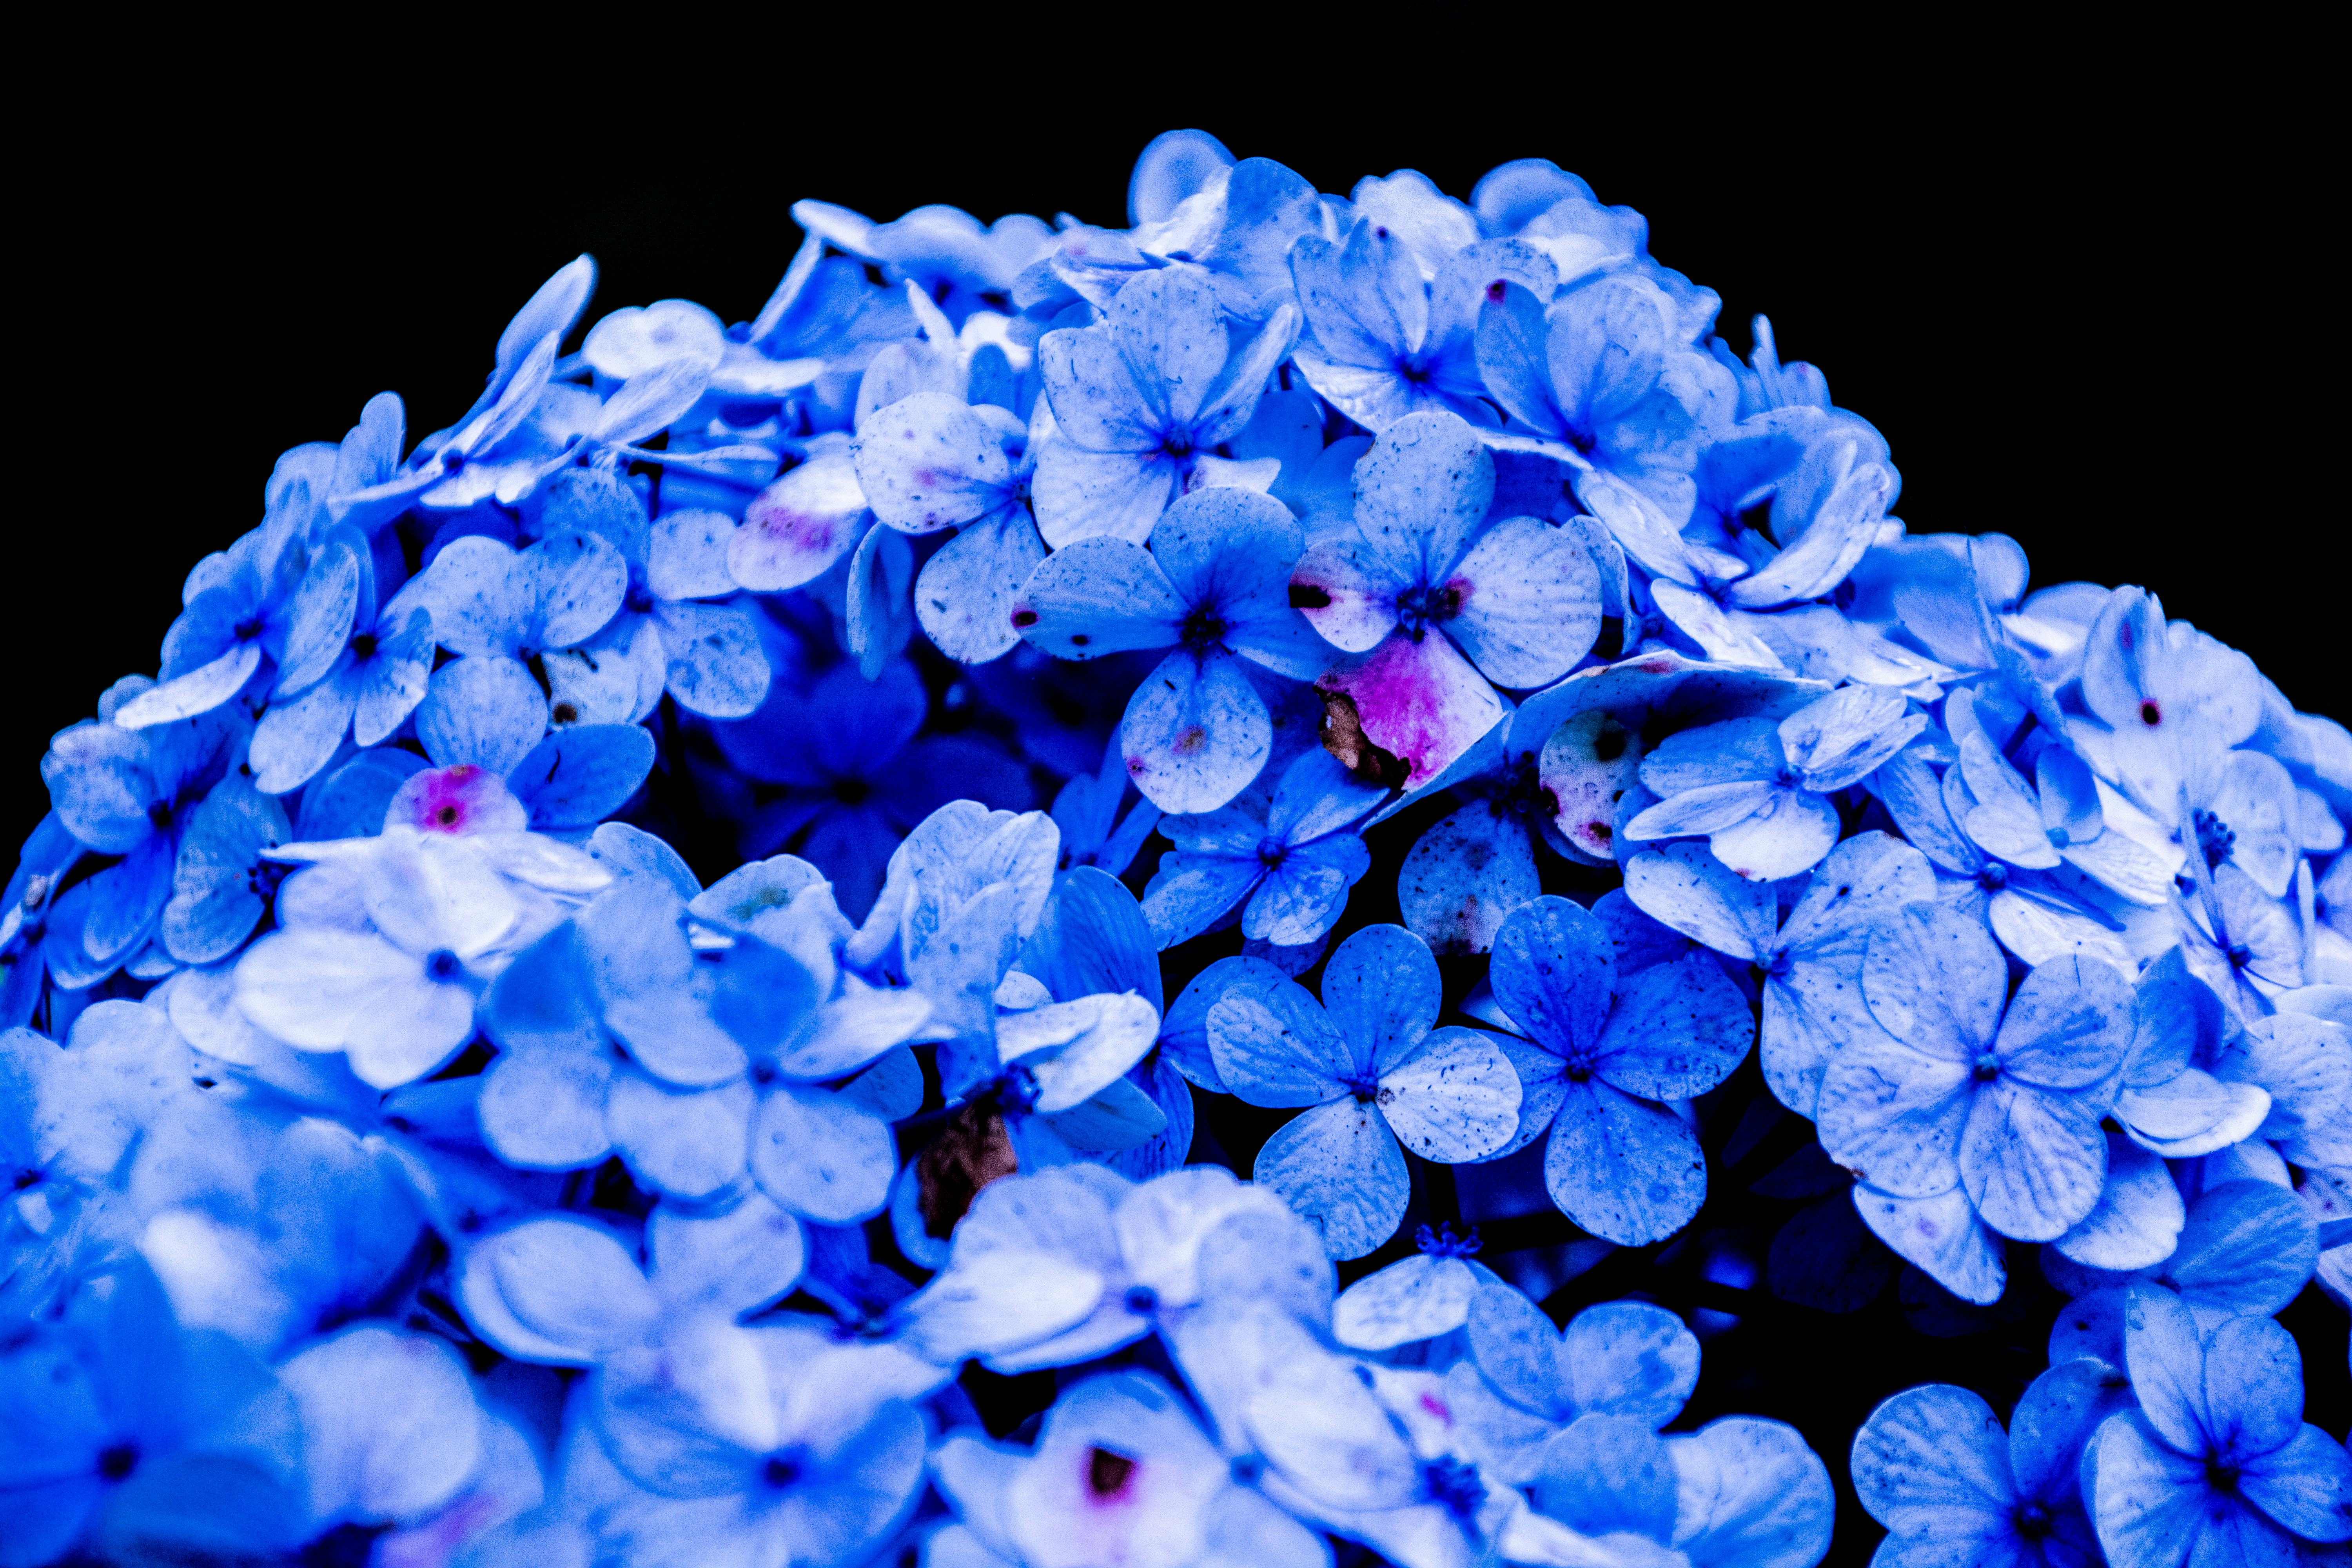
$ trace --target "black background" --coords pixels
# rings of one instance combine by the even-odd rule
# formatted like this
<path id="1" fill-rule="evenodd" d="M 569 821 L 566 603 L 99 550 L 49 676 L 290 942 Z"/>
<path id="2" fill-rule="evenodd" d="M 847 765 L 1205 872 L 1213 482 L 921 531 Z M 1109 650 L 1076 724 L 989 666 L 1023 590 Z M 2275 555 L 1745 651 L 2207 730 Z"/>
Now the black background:
<path id="1" fill-rule="evenodd" d="M 338 438 L 376 390 L 404 395 L 412 437 L 454 419 L 478 391 L 499 329 L 546 275 L 583 249 L 598 258 L 602 310 L 683 295 L 739 321 L 758 310 L 798 241 L 786 207 L 810 195 L 887 217 L 925 201 L 1121 224 L 1129 165 L 1155 131 L 1193 123 L 1343 195 L 1360 176 L 1415 166 L 1456 195 L 1507 158 L 1547 155 L 1650 217 L 1653 253 L 1724 296 L 1723 331 L 1744 353 L 1752 313 L 1770 314 L 1785 356 L 1821 364 L 1837 398 L 1885 432 L 1905 480 L 1898 510 L 1915 531 L 2007 531 L 2026 543 L 2037 581 L 2144 582 L 2179 616 L 2251 652 L 2299 707 L 2351 719 L 2338 647 L 2341 503 L 2325 479 L 2340 444 L 2328 210 L 2287 42 L 2195 39 L 2161 62 L 2094 47 L 1815 38 L 1761 54 L 1664 16 L 1632 41 L 1470 11 L 1351 52 L 1326 39 L 1213 41 L 1200 14 L 1136 13 L 1163 31 L 1079 55 L 984 16 L 950 28 L 901 16 L 853 44 L 611 39 L 570 60 L 515 43 L 506 56 L 446 20 L 418 36 L 231 70 L 214 58 L 117 60 L 121 40 L 89 38 L 47 62 L 57 105 L 16 149 L 18 384 L 10 614 L 1 619 L 13 714 L 2 832 L 28 831 L 47 805 L 35 763 L 47 734 L 87 715 L 110 679 L 152 668 L 187 568 L 255 523 L 273 457 L 296 441 Z M 1798 1419 L 1843 1483 L 1843 1438 L 1878 1392 L 1940 1375 L 2012 1394 L 2040 1366 L 2038 1344 L 1907 1340 L 1887 1300 L 1864 1321 L 1717 1340 L 1698 1404 Z M 2310 1295 L 2288 1317 L 2304 1336 L 2315 1416 L 2344 1435 L 2343 1314 Z M 1862 1562 L 1874 1531 L 1842 1487 L 1838 1561 Z M 955 64 L 953 78 L 919 75 L 920 58 Z"/>
<path id="2" fill-rule="evenodd" d="M 583 249 L 603 269 L 592 311 L 681 295 L 738 321 L 755 313 L 793 252 L 793 199 L 818 195 L 884 218 L 927 201 L 1121 224 L 1130 163 L 1156 130 L 1194 123 L 1343 195 L 1361 175 L 1415 166 L 1457 195 L 1506 158 L 1547 155 L 1650 218 L 1653 253 L 1724 296 L 1723 331 L 1745 353 L 1752 314 L 1769 313 L 1785 356 L 1822 365 L 1836 398 L 1885 433 L 1905 481 L 1897 510 L 1915 531 L 2008 531 L 2027 544 L 2037 581 L 2143 582 L 2179 616 L 2248 650 L 2302 708 L 2352 719 L 2339 668 L 2342 500 L 2323 484 L 2342 439 L 2324 185 L 2296 108 L 2303 89 L 2210 37 L 2159 64 L 2098 54 L 1977 58 L 1937 40 L 1959 68 L 1945 86 L 1832 46 L 1692 59 L 1561 29 L 1500 21 L 1360 54 L 1260 37 L 1218 59 L 1192 31 L 1087 58 L 907 26 L 896 49 L 869 39 L 832 58 L 747 41 L 735 70 L 703 57 L 535 58 L 488 74 L 453 34 L 380 80 L 352 51 L 238 71 L 98 68 L 17 153 L 20 332 L 14 604 L 4 623 L 16 747 L 0 832 L 28 831 L 46 805 L 32 759 L 121 673 L 152 670 L 187 568 L 255 523 L 274 456 L 299 440 L 339 438 L 373 392 L 401 392 L 412 437 L 455 418 L 478 391 L 498 331 L 542 279 Z M 925 79 L 909 59 L 971 57 L 957 76 Z"/>

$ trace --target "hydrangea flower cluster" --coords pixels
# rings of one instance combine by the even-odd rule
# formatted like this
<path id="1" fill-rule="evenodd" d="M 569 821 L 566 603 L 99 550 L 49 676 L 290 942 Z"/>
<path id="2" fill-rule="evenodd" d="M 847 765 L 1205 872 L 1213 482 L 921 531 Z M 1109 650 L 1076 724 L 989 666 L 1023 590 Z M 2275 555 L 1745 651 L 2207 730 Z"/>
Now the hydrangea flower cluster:
<path id="1" fill-rule="evenodd" d="M 1838 1456 L 1893 1564 L 2341 1561 L 2352 1534 L 2352 1458 L 2304 1415 L 2303 1347 L 2274 1318 L 2310 1284 L 2352 1291 L 2352 740 L 2137 587 L 2030 586 L 2013 540 L 1906 531 L 1887 444 L 1758 323 L 1745 362 L 1716 333 L 1717 296 L 1650 258 L 1643 221 L 1542 160 L 1503 164 L 1460 202 L 1409 170 L 1328 196 L 1282 165 L 1171 132 L 1135 168 L 1127 229 L 922 207 L 889 223 L 803 201 L 803 247 L 750 323 L 676 299 L 587 318 L 593 263 L 562 268 L 507 327 L 475 407 L 413 442 L 397 396 L 278 461 L 256 529 L 193 570 L 154 673 L 121 679 L 42 759 L 54 809 L 26 841 L 0 914 L 0 1568 L 71 1562 L 995 1568 L 1318 1568 L 1370 1555 L 1410 1568 L 1811 1568 L 1832 1543 L 1832 1471 L 1782 1421 L 1684 1415 L 1727 1313 L 1860 1313 L 1893 1286 L 1924 1333 L 2063 1298 L 2043 1372 L 2007 1415 L 1949 1384 L 1895 1394 Z"/>

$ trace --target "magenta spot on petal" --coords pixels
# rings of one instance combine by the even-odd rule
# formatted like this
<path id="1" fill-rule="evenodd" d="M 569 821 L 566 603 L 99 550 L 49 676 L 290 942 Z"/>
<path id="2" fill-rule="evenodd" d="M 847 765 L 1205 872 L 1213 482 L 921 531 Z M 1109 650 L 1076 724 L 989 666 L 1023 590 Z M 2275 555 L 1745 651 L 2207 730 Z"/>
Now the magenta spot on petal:
<path id="1" fill-rule="evenodd" d="M 416 801 L 414 826 L 427 830 L 461 835 L 471 823 L 482 770 L 469 764 L 461 764 L 421 776 L 426 782 Z"/>
<path id="2" fill-rule="evenodd" d="M 1432 1394 L 1423 1393 L 1418 1401 L 1425 1411 L 1449 1426 L 1453 1425 L 1454 1417 L 1447 1404 Z"/>
<path id="3" fill-rule="evenodd" d="M 405 826 L 418 830 L 456 837 L 488 831 L 516 831 L 527 826 L 527 815 L 499 778 L 472 764 L 460 764 L 445 769 L 421 772 L 402 784 L 387 809 L 386 826 Z"/>
<path id="4" fill-rule="evenodd" d="M 793 513 L 775 513 L 762 519 L 760 526 L 769 536 L 783 539 L 810 550 L 828 549 L 834 542 L 833 519 Z"/>
<path id="5" fill-rule="evenodd" d="M 1356 668 L 1328 673 L 1318 684 L 1328 693 L 1344 692 L 1351 701 L 1363 735 L 1381 751 L 1399 760 L 1406 768 L 1405 787 L 1416 786 L 1451 763 L 1492 724 L 1499 710 L 1484 679 L 1434 634 L 1418 644 L 1401 633 L 1390 636 Z"/>

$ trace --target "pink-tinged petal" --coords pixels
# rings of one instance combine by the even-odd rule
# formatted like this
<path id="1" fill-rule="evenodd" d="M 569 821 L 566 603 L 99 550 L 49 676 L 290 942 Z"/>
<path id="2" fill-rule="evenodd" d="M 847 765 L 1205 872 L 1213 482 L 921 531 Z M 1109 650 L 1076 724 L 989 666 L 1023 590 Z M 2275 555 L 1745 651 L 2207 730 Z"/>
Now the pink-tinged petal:
<path id="1" fill-rule="evenodd" d="M 860 480 L 883 522 L 908 533 L 923 533 L 968 523 L 1003 506 L 1013 472 L 999 434 L 981 414 L 942 393 L 922 392 L 877 410 L 860 429 L 852 447 Z"/>
<path id="2" fill-rule="evenodd" d="M 1290 581 L 1290 602 L 1326 641 L 1346 652 L 1360 653 L 1372 649 L 1397 624 L 1396 601 L 1407 584 L 1383 552 L 1360 539 L 1351 537 L 1309 549 L 1294 568 Z"/>
<path id="3" fill-rule="evenodd" d="M 1181 650 L 1171 654 L 1138 688 L 1123 717 L 1120 738 L 1129 774 L 1145 798 L 1167 813 L 1197 814 L 1223 806 L 1262 772 L 1272 745 L 1271 716 L 1234 656 L 1217 650 L 1200 658 Z"/>
<path id="4" fill-rule="evenodd" d="M 800 586 L 821 575 L 856 542 L 866 503 L 852 459 L 846 451 L 823 453 L 782 476 L 749 503 L 743 526 L 728 543 L 728 564 L 737 583 L 754 591 L 774 591 Z"/>
<path id="5" fill-rule="evenodd" d="M 1506 709 L 1495 690 L 1444 637 L 1432 636 L 1416 642 L 1401 632 L 1387 638 L 1364 659 L 1330 670 L 1317 682 L 1325 700 L 1327 745 L 1347 745 L 1359 753 L 1353 760 L 1342 755 L 1359 773 L 1376 772 L 1392 787 L 1412 788 L 1436 776 L 1506 717 Z"/>
<path id="6" fill-rule="evenodd" d="M 386 813 L 386 824 L 457 837 L 489 832 L 520 832 L 529 828 L 528 814 L 499 776 L 469 763 L 422 772 L 412 776 L 394 794 Z"/>
<path id="7" fill-rule="evenodd" d="M 1020 591 L 1046 553 L 1036 529 L 1024 508 L 1009 507 L 961 530 L 926 563 L 915 584 L 914 601 L 918 621 L 938 648 L 961 663 L 981 664 L 1001 657 L 1021 639 L 1011 620 Z"/>
<path id="8" fill-rule="evenodd" d="M 1539 758 L 1539 780 L 1552 798 L 1555 827 L 1570 845 L 1596 862 L 1608 863 L 1614 858 L 1617 804 L 1627 790 L 1638 785 L 1638 769 L 1643 754 L 1639 731 L 1601 709 L 1593 707 L 1558 725 L 1543 742 Z M 1531 732 L 1515 721 L 1515 735 Z"/>

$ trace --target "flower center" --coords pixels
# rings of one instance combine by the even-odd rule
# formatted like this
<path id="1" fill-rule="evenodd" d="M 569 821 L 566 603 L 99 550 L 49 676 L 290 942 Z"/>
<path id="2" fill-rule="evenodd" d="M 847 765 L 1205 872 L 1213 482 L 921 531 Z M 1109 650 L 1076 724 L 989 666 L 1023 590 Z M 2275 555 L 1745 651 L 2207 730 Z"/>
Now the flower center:
<path id="1" fill-rule="evenodd" d="M 113 1445 L 102 1450 L 98 1457 L 98 1471 L 105 1480 L 119 1482 L 130 1476 L 139 1463 L 140 1452 L 135 1445 L 126 1442 Z"/>
<path id="2" fill-rule="evenodd" d="M 1035 1105 L 1040 1090 L 1034 1072 L 1024 1065 L 1015 1063 L 1002 1074 L 991 1090 L 997 1104 L 1006 1110 L 1024 1113 Z"/>
<path id="3" fill-rule="evenodd" d="M 803 1449 L 785 1449 L 771 1455 L 763 1462 L 761 1474 L 762 1482 L 770 1488 L 785 1489 L 797 1485 L 804 1477 L 806 1469 L 806 1455 Z"/>
<path id="4" fill-rule="evenodd" d="M 425 962 L 425 968 L 427 978 L 436 983 L 446 984 L 455 981 L 462 973 L 462 962 L 452 950 L 441 949 L 429 953 Z"/>
<path id="5" fill-rule="evenodd" d="M 1400 621 L 1410 637 L 1416 641 L 1420 640 L 1428 626 L 1441 624 L 1459 616 L 1463 595 L 1458 587 L 1449 584 L 1408 588 L 1398 595 L 1396 605 Z"/>
<path id="6" fill-rule="evenodd" d="M 1483 1243 L 1475 1226 L 1468 1226 L 1463 1236 L 1455 1237 L 1451 1222 L 1443 1222 L 1434 1229 L 1425 1224 L 1417 1228 L 1415 1239 L 1419 1251 L 1424 1255 L 1439 1258 L 1467 1258 L 1481 1250 Z"/>
<path id="7" fill-rule="evenodd" d="M 1443 1506 L 1460 1519 L 1469 1519 L 1486 1497 L 1486 1488 L 1474 1467 L 1448 1455 L 1425 1463 L 1422 1468 L 1423 1489 L 1429 1500 Z"/>
<path id="8" fill-rule="evenodd" d="M 1507 816 L 1524 822 L 1558 816 L 1559 807 L 1556 794 L 1542 783 L 1537 756 L 1529 753 L 1506 764 L 1498 789 L 1491 800 L 1491 810 L 1497 818 Z"/>
<path id="9" fill-rule="evenodd" d="M 1213 605 L 1203 604 L 1193 607 L 1185 617 L 1180 632 L 1180 641 L 1185 650 L 1197 656 L 1204 654 L 1222 643 L 1229 630 L 1227 622 L 1217 614 Z"/>
<path id="10" fill-rule="evenodd" d="M 2191 823 L 2199 850 L 2203 856 L 2209 869 L 2217 868 L 2229 858 L 2234 847 L 2235 833 L 2209 809 L 2198 809 L 2192 813 Z"/>
<path id="11" fill-rule="evenodd" d="M 2000 1058 L 1988 1049 L 1978 1056 L 1973 1066 L 1973 1078 L 1979 1082 L 1989 1082 L 1998 1077 L 2000 1071 Z"/>

